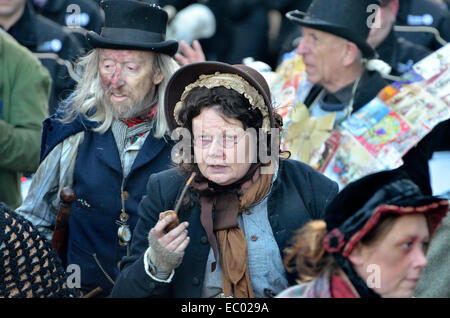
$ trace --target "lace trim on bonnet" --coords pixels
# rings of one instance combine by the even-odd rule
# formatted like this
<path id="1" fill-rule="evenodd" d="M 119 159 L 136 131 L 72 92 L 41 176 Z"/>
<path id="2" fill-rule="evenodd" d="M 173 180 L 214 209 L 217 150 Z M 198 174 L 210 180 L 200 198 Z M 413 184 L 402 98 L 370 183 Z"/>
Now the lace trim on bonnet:
<path id="1" fill-rule="evenodd" d="M 263 117 L 263 123 L 262 128 L 265 133 L 270 133 L 270 120 L 268 108 L 264 101 L 264 99 L 261 94 L 243 78 L 235 74 L 232 74 L 216 72 L 215 74 L 205 75 L 200 75 L 198 80 L 188 85 L 185 89 L 181 97 L 180 101 L 177 102 L 174 111 L 174 117 L 178 125 L 182 126 L 182 123 L 179 118 L 179 114 L 183 106 L 184 101 L 190 91 L 196 87 L 206 87 L 208 89 L 221 86 L 234 90 L 245 97 L 249 102 L 253 109 L 259 109 Z"/>

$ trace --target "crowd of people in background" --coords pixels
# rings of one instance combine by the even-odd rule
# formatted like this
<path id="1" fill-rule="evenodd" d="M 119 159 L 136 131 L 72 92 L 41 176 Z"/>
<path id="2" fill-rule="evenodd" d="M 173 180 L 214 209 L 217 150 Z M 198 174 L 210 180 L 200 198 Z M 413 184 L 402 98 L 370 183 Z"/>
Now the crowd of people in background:
<path id="1" fill-rule="evenodd" d="M 450 151 L 450 119 L 444 120 L 403 157 L 403 166 L 362 178 L 339 191 L 336 183 L 306 164 L 291 159 L 277 144 L 284 120 L 275 112 L 269 85 L 249 61 L 259 61 L 267 70 L 275 70 L 287 55 L 301 55 L 311 89 L 302 101 L 314 118 L 334 113 L 336 126 L 370 101 L 385 87 L 412 69 L 413 65 L 450 42 L 450 1 L 444 0 L 122 0 L 13 0 L 0 3 L 0 297 L 413 297 L 450 297 L 448 240 L 449 234 L 448 199 L 433 196 L 428 162 L 436 151 Z M 368 285 L 366 267 L 374 262 L 382 267 L 381 289 Z M 72 263 L 80 267 L 80 285 L 68 286 L 65 268 Z M 174 133 L 183 128 L 192 138 L 179 154 Z M 368 67 L 368 60 L 379 58 L 391 68 L 388 75 Z M 259 147 L 276 144 L 269 152 L 270 162 L 265 161 Z M 230 161 L 242 152 L 252 164 Z M 248 129 L 264 131 L 255 139 L 243 132 Z M 74 195 L 69 202 L 61 193 L 67 187 Z M 163 217 L 161 213 L 174 210 L 177 216 Z M 251 141 L 259 145 L 253 157 Z M 25 193 L 21 184 L 27 179 L 29 188 Z M 367 24 L 372 13 L 376 26 Z M 63 219 L 67 206 L 71 213 Z"/>

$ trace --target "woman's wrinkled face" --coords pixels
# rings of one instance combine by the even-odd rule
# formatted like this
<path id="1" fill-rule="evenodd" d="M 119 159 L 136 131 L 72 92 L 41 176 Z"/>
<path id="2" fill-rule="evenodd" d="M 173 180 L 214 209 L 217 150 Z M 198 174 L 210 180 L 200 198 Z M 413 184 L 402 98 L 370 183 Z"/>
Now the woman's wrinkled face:
<path id="1" fill-rule="evenodd" d="M 359 276 L 363 278 L 366 283 L 370 287 L 384 298 L 407 298 L 412 297 L 416 286 L 423 270 L 427 263 L 427 260 L 425 256 L 429 241 L 429 232 L 425 216 L 420 214 L 414 214 L 401 216 L 394 220 L 394 224 L 386 235 L 382 235 L 371 244 L 366 246 L 361 244 L 350 254 L 349 258 Z"/>
<path id="2" fill-rule="evenodd" d="M 241 179 L 248 171 L 256 155 L 256 145 L 249 139 L 242 122 L 236 119 L 225 116 L 218 109 L 221 105 L 217 105 L 212 107 L 202 109 L 199 115 L 194 118 L 192 122 L 193 137 L 194 143 L 194 157 L 200 171 L 205 178 L 217 184 L 222 186 L 231 184 Z"/>

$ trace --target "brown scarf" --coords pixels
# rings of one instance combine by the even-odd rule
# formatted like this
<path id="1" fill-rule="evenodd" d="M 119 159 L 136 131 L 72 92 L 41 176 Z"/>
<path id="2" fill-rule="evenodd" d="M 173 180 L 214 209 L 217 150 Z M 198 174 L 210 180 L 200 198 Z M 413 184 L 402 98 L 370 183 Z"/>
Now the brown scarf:
<path id="1" fill-rule="evenodd" d="M 208 195 L 204 195 L 206 189 L 211 190 L 206 182 L 198 184 L 192 184 L 195 189 L 200 190 L 201 217 L 201 222 L 207 234 L 210 245 L 213 249 L 215 260 L 217 260 L 217 244 L 219 250 L 222 269 L 222 288 L 225 296 L 233 296 L 239 298 L 254 298 L 249 275 L 247 257 L 247 242 L 243 231 L 238 225 L 237 218 L 239 213 L 247 209 L 253 204 L 260 201 L 268 192 L 270 188 L 272 179 L 272 174 L 260 174 L 258 168 L 251 179 L 242 184 L 238 192 L 244 194 L 240 195 L 234 191 L 228 191 L 215 193 Z M 216 261 L 212 265 L 211 271 L 215 271 Z M 211 214 L 214 209 L 214 222 Z"/>

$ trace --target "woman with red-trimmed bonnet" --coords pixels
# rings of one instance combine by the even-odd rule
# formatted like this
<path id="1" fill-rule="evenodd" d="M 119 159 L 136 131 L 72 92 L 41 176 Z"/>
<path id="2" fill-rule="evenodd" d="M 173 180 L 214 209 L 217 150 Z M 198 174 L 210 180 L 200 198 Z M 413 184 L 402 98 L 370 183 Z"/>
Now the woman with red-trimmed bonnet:
<path id="1" fill-rule="evenodd" d="M 299 285 L 291 287 L 276 296 L 280 298 L 380 298 L 408 298 L 413 296 L 416 285 L 427 262 L 426 255 L 427 248 L 437 228 L 448 211 L 448 200 L 422 194 L 417 185 L 412 182 L 404 172 L 394 170 L 380 172 L 365 177 L 351 183 L 336 196 L 326 210 L 324 220 L 309 222 L 299 229 L 291 247 L 286 251 L 287 255 L 284 261 L 289 271 L 297 271 Z"/>

